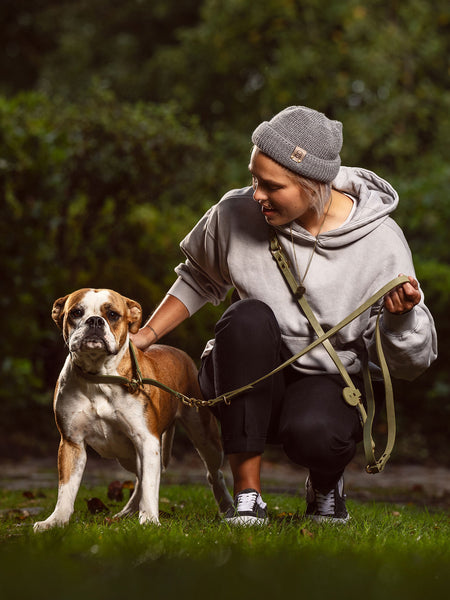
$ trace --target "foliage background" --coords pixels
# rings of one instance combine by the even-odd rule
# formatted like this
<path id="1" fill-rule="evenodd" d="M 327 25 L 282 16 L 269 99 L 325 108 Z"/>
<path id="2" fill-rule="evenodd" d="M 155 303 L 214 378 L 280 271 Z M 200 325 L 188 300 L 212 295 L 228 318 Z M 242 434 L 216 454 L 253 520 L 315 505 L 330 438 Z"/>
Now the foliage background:
<path id="1" fill-rule="evenodd" d="M 51 391 L 65 355 L 63 343 L 49 316 L 53 300 L 81 286 L 112 287 L 141 302 L 148 315 L 174 279 L 173 268 L 182 258 L 177 245 L 202 213 L 228 189 L 246 185 L 250 135 L 255 126 L 289 104 L 306 104 L 344 122 L 343 163 L 370 168 L 393 183 L 402 198 L 396 217 L 409 240 L 426 300 L 435 317 L 440 341 L 440 357 L 427 373 L 413 383 L 397 382 L 397 407 L 400 433 L 396 459 L 450 462 L 446 441 L 450 408 L 448 300 L 450 277 L 447 225 L 450 216 L 448 155 L 450 92 L 448 88 L 450 23 L 448 2 L 435 0 L 432 7 L 422 0 L 330 0 L 325 8 L 320 0 L 268 0 L 257 3 L 246 0 L 77 0 L 3 0 L 0 6 L 0 31 L 5 51 L 0 54 L 0 232 L 2 274 L 0 385 L 1 455 L 46 453 L 56 438 L 51 416 Z M 198 357 L 220 311 L 208 306 L 167 339 Z"/>

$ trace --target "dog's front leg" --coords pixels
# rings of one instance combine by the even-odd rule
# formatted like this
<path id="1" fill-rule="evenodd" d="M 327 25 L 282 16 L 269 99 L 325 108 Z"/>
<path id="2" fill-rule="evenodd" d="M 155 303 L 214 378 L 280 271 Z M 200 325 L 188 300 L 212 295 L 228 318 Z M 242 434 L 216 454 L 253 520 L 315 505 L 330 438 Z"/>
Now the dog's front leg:
<path id="1" fill-rule="evenodd" d="M 136 445 L 137 457 L 137 476 L 139 480 L 140 494 L 141 492 L 139 507 L 139 520 L 141 524 L 152 523 L 159 524 L 159 492 L 161 465 L 160 450 L 161 443 L 159 438 L 151 434 L 147 434 L 143 436 L 139 436 L 139 440 Z"/>
<path id="2" fill-rule="evenodd" d="M 46 520 L 34 523 L 34 531 L 39 532 L 57 526 L 62 526 L 68 523 L 73 512 L 75 499 L 80 485 L 86 462 L 86 450 L 84 444 L 77 444 L 62 438 L 60 444 L 58 454 L 58 472 L 59 482 L 57 503 L 53 512 Z"/>

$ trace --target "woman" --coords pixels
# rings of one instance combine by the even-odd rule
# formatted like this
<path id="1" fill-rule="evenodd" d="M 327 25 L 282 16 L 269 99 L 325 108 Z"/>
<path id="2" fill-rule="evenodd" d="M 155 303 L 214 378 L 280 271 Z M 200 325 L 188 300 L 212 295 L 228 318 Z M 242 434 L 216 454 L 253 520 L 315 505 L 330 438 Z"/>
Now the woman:
<path id="1" fill-rule="evenodd" d="M 399 203 L 395 189 L 372 172 L 358 168 L 341 167 L 342 125 L 309 108 L 293 105 L 257 127 L 252 136 L 253 146 L 249 167 L 253 186 L 228 192 L 217 205 L 213 206 L 180 244 L 187 260 L 176 268 L 178 278 L 164 300 L 133 340 L 141 348 L 148 347 L 208 302 L 219 304 L 233 287 L 239 297 L 216 324 L 215 339 L 208 343 L 203 355 L 199 379 L 204 396 L 211 399 L 261 377 L 309 344 L 316 336 L 269 252 L 269 237 L 274 230 L 294 270 L 299 287 L 324 330 L 333 327 L 400 272 L 409 275 L 409 281 L 385 296 L 381 324 L 383 346 L 392 376 L 411 380 L 425 370 L 437 355 L 435 328 L 415 277 L 410 251 L 401 230 L 389 216 Z M 231 524 L 266 524 L 268 510 L 261 496 L 260 474 L 261 458 L 266 443 L 281 443 L 290 460 L 309 469 L 306 485 L 307 515 L 319 521 L 345 522 L 349 519 L 343 492 L 343 473 L 362 437 L 359 413 L 342 399 L 343 380 L 324 347 L 320 345 L 289 367 L 214 410 L 221 425 L 224 448 L 234 477 L 235 508 L 224 517 Z M 372 308 L 334 336 L 331 343 L 354 382 L 360 387 L 361 366 L 366 353 L 372 362 L 377 307 Z"/>

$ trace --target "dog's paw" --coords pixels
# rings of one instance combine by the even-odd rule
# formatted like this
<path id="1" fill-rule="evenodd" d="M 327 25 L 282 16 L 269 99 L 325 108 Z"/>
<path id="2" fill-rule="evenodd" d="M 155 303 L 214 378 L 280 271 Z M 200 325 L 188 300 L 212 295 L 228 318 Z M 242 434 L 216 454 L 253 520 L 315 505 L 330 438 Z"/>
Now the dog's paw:
<path id="1" fill-rule="evenodd" d="M 152 515 L 145 511 L 140 511 L 139 516 L 139 521 L 141 525 L 150 525 L 148 524 L 160 526 L 160 522 L 159 521 L 158 516 Z"/>
<path id="2" fill-rule="evenodd" d="M 33 531 L 36 533 L 44 531 L 51 529 L 55 527 L 62 527 L 68 524 L 68 519 L 57 519 L 49 517 L 46 520 L 37 522 L 33 525 Z"/>
<path id="3" fill-rule="evenodd" d="M 36 533 L 48 530 L 58 525 L 53 521 L 49 521 L 48 519 L 44 521 L 36 522 L 33 526 L 33 531 Z"/>
<path id="4" fill-rule="evenodd" d="M 128 518 L 133 516 L 139 511 L 132 509 L 128 509 L 126 510 L 122 510 L 119 512 L 113 515 L 113 519 L 117 519 Z"/>

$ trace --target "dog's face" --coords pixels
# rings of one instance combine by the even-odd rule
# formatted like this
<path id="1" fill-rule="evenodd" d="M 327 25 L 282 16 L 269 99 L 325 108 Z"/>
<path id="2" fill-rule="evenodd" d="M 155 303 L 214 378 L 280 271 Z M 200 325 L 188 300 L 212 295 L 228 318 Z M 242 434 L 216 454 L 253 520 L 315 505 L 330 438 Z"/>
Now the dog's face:
<path id="1" fill-rule="evenodd" d="M 141 306 L 136 302 L 122 296 L 115 291 L 104 289 L 81 289 L 55 301 L 52 312 L 52 318 L 61 330 L 71 353 L 96 357 L 112 355 L 116 355 L 126 342 L 128 332 L 136 333 L 141 325 L 142 313 Z"/>

